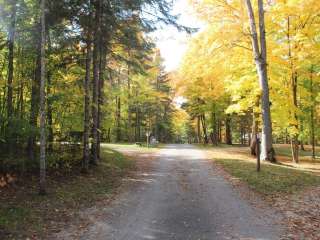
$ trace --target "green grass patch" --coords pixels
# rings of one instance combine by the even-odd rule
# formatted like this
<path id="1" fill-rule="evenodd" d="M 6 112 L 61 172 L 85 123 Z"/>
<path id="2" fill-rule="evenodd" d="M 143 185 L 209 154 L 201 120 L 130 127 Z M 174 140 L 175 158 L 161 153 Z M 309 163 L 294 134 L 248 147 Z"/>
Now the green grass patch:
<path id="1" fill-rule="evenodd" d="M 30 176 L 16 189 L 0 192 L 0 239 L 23 239 L 32 237 L 35 232 L 39 239 L 45 239 L 47 234 L 50 230 L 55 228 L 54 223 L 62 225 L 67 224 L 69 220 L 73 218 L 79 209 L 92 206 L 98 201 L 102 200 L 112 193 L 120 185 L 122 177 L 134 166 L 134 161 L 126 157 L 122 154 L 116 151 L 103 146 L 101 149 L 101 161 L 98 166 L 92 166 L 89 173 L 84 175 L 80 173 L 80 169 L 75 169 L 67 174 L 48 176 L 47 181 L 48 194 L 44 196 L 37 195 L 38 181 L 37 177 Z"/>
<path id="2" fill-rule="evenodd" d="M 245 161 L 234 159 L 218 159 L 214 161 L 223 166 L 223 168 L 233 176 L 246 183 L 247 183 L 250 188 L 260 193 L 265 194 L 290 193 L 301 190 L 306 187 L 318 185 L 320 184 L 320 177 L 315 175 L 298 170 L 293 169 L 284 167 L 279 165 L 262 164 L 261 168 L 261 172 L 256 172 L 256 164 L 253 162 Z"/>
<path id="3" fill-rule="evenodd" d="M 278 145 L 274 147 L 275 149 L 276 155 L 279 155 L 289 157 L 291 158 L 292 156 L 292 151 L 290 146 L 282 145 L 284 146 Z M 299 156 L 304 157 L 310 157 L 312 156 L 312 152 L 309 148 L 305 150 L 299 150 Z M 316 157 L 320 157 L 319 152 L 317 147 L 316 152 Z"/>
<path id="4" fill-rule="evenodd" d="M 114 143 L 110 144 L 105 144 L 105 146 L 112 148 L 122 148 L 135 150 L 140 151 L 149 151 L 151 152 L 161 148 L 163 148 L 164 144 L 151 145 L 150 144 L 148 148 L 146 143 L 141 143 L 141 145 L 136 144 L 124 143 Z"/>
<path id="5" fill-rule="evenodd" d="M 1 207 L 0 210 L 0 226 L 9 226 L 16 229 L 18 224 L 21 222 L 25 222 L 25 221 L 30 213 L 30 210 L 26 208 L 20 207 L 11 207 L 7 206 L 5 207 Z"/>

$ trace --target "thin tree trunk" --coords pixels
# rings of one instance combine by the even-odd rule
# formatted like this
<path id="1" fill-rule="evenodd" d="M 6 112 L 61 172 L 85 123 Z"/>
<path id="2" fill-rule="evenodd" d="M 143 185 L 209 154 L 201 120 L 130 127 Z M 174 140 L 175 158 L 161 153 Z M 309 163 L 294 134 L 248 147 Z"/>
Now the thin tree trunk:
<path id="1" fill-rule="evenodd" d="M 258 122 L 259 116 L 257 112 L 256 114 L 254 107 L 252 110 L 252 130 L 250 146 L 251 155 L 256 156 L 257 152 L 257 136 L 256 136 L 258 133 Z M 255 105 L 255 107 L 259 108 L 259 98 L 257 98 Z"/>
<path id="2" fill-rule="evenodd" d="M 47 115 L 48 133 L 48 152 L 53 152 L 53 143 L 54 139 L 53 126 L 53 121 L 52 104 L 52 100 L 50 99 L 51 95 L 51 87 L 52 81 L 51 83 L 52 74 L 50 70 L 48 70 L 47 73 Z M 46 32 L 47 32 L 48 46 L 48 50 L 50 54 L 52 50 L 51 47 L 51 41 L 49 29 L 47 27 Z"/>
<path id="3" fill-rule="evenodd" d="M 15 38 L 16 18 L 16 0 L 12 0 L 12 4 L 11 9 L 12 7 L 11 17 L 11 21 L 9 30 L 8 45 L 9 52 L 8 59 L 8 67 L 7 92 L 7 113 L 8 119 L 12 118 L 13 110 L 13 84 L 14 64 L 14 50 Z M 10 124 L 10 119 L 9 122 Z"/>
<path id="4" fill-rule="evenodd" d="M 19 116 L 20 102 L 20 93 L 21 81 L 22 77 L 21 76 L 23 73 L 22 61 L 23 61 L 21 53 L 21 49 L 22 48 L 18 47 L 17 54 L 16 53 L 18 60 L 16 64 L 17 68 L 18 69 L 20 70 L 16 77 L 16 81 L 18 84 L 18 88 L 16 92 L 16 110 L 16 114 L 17 118 Z M 18 139 L 17 140 L 18 142 Z"/>
<path id="5" fill-rule="evenodd" d="M 89 28 L 88 31 L 87 39 L 86 54 L 86 71 L 84 83 L 84 124 L 83 145 L 83 151 L 82 172 L 87 173 L 89 169 L 90 155 L 89 137 L 90 135 L 90 104 L 91 100 L 90 95 L 90 77 L 92 58 L 92 51 L 91 34 Z"/>
<path id="6" fill-rule="evenodd" d="M 299 141 L 296 139 L 298 138 L 292 137 L 291 141 L 291 145 L 292 159 L 294 163 L 299 163 Z"/>
<path id="7" fill-rule="evenodd" d="M 136 137 L 136 142 L 140 142 L 141 140 L 141 125 L 140 127 L 141 121 L 141 112 L 139 108 L 140 107 L 136 107 L 136 135 L 135 139 Z"/>
<path id="8" fill-rule="evenodd" d="M 110 137 L 111 133 L 111 129 L 109 126 L 107 133 L 107 142 L 110 143 L 111 141 L 111 135 Z"/>
<path id="9" fill-rule="evenodd" d="M 298 163 L 299 161 L 299 149 L 298 132 L 299 130 L 297 112 L 298 105 L 297 96 L 297 81 L 298 79 L 296 70 L 294 69 L 294 65 L 293 63 L 291 50 L 290 31 L 290 17 L 288 17 L 287 20 L 287 32 L 288 50 L 288 54 L 291 67 L 291 80 L 292 98 L 292 102 L 294 107 L 292 116 L 293 114 L 294 124 L 291 125 L 294 129 L 294 133 L 291 137 L 291 141 L 292 159 L 294 163 Z"/>
<path id="10" fill-rule="evenodd" d="M 104 6 L 102 1 L 100 0 L 100 37 L 99 42 L 100 50 L 99 48 L 100 53 L 99 58 L 99 82 L 98 103 L 98 136 L 97 151 L 98 159 L 100 159 L 101 148 L 101 144 L 103 129 L 104 113 L 102 109 L 105 99 L 104 92 L 105 78 L 105 74 L 107 59 L 107 50 L 106 45 L 108 41 L 107 34 L 108 27 L 106 25 L 104 20 L 105 12 Z"/>
<path id="11" fill-rule="evenodd" d="M 254 112 L 252 113 L 253 119 L 252 129 L 251 140 L 250 147 L 251 155 L 256 156 L 257 153 L 256 152 L 257 139 L 256 136 L 258 132 L 258 124 L 257 119 Z"/>
<path id="12" fill-rule="evenodd" d="M 24 117 L 24 85 L 23 78 L 20 82 L 19 95 L 19 106 L 18 111 L 19 109 L 19 115 L 20 119 L 23 119 Z M 24 77 L 22 74 L 22 78 Z"/>
<path id="13" fill-rule="evenodd" d="M 218 142 L 221 143 L 222 141 L 222 122 L 220 119 L 218 122 Z"/>
<path id="14" fill-rule="evenodd" d="M 24 60 L 26 59 L 24 57 L 23 59 L 24 53 L 24 52 L 22 48 L 19 48 L 19 53 L 18 55 L 21 60 L 20 62 L 19 60 L 19 67 L 21 70 L 21 74 L 19 80 L 19 87 L 17 101 L 17 109 L 18 115 L 21 120 L 24 118 L 24 89 L 25 71 L 25 66 L 26 64 Z"/>
<path id="15" fill-rule="evenodd" d="M 100 60 L 99 62 L 100 56 L 99 58 L 100 52 L 100 36 L 101 32 L 100 25 L 101 21 L 100 17 L 101 9 L 101 0 L 96 0 L 95 3 L 95 22 L 96 22 L 94 34 L 95 34 L 94 39 L 93 62 L 93 96 L 92 113 L 93 121 L 92 136 L 93 140 L 92 145 L 92 163 L 97 165 L 98 161 L 98 126 L 99 118 L 98 114 L 99 96 L 99 76 Z"/>
<path id="16" fill-rule="evenodd" d="M 200 120 L 200 116 L 198 116 L 197 119 L 197 143 L 201 143 L 201 135 Z"/>
<path id="17" fill-rule="evenodd" d="M 45 0 L 41 0 L 40 6 L 41 12 L 41 46 L 40 50 L 41 54 L 40 53 L 41 58 L 40 65 L 40 117 L 40 186 L 39 193 L 41 194 L 45 194 L 46 192 L 46 133 L 46 129 L 45 123 L 46 119 L 45 108 L 45 45 L 46 41 L 45 30 Z"/>
<path id="18" fill-rule="evenodd" d="M 312 154 L 312 159 L 314 160 L 316 156 L 315 151 L 315 128 L 314 124 L 315 120 L 314 118 L 315 104 L 314 85 L 313 87 L 313 66 L 311 66 L 310 75 L 310 92 L 311 96 L 310 101 L 311 99 L 310 116 L 310 124 L 311 136 Z"/>
<path id="19" fill-rule="evenodd" d="M 40 74 L 41 55 L 40 51 L 38 51 L 37 56 L 35 70 L 34 77 L 32 82 L 31 97 L 31 105 L 29 123 L 32 128 L 32 131 L 30 135 L 29 135 L 27 147 L 28 156 L 29 160 L 34 160 L 35 158 L 36 136 L 35 131 L 36 133 L 37 125 L 37 120 L 39 113 L 39 107 L 40 85 L 40 78 L 41 72 Z M 39 37 L 38 48 L 39 50 L 41 47 L 41 37 Z M 37 29 L 40 30 L 40 26 L 37 22 Z"/>
<path id="20" fill-rule="evenodd" d="M 47 103 L 47 115 L 48 133 L 48 150 L 49 152 L 53 152 L 53 143 L 54 139 L 53 124 L 53 117 L 52 104 L 52 100 L 49 98 L 51 94 L 51 74 L 48 70 L 47 79 L 47 96 L 48 94 Z"/>
<path id="21" fill-rule="evenodd" d="M 121 140 L 121 100 L 120 96 L 118 96 L 116 102 L 117 107 L 116 114 L 116 142 L 120 142 Z M 139 124 L 139 121 L 138 122 Z"/>
<path id="22" fill-rule="evenodd" d="M 131 132 L 132 126 L 131 127 L 132 123 L 131 108 L 131 85 L 130 70 L 130 66 L 128 62 L 127 67 L 127 82 L 128 100 L 128 127 L 127 132 L 128 138 L 128 142 L 132 142 L 132 130 Z M 128 56 L 130 59 L 130 49 L 128 49 Z M 156 131 L 156 138 L 158 138 L 158 131 Z"/>
<path id="23" fill-rule="evenodd" d="M 262 109 L 262 117 L 263 121 L 262 128 L 261 156 L 261 160 L 266 160 L 272 162 L 276 162 L 275 155 L 272 143 L 272 129 L 270 109 L 269 91 L 267 69 L 267 54 L 266 47 L 265 26 L 264 13 L 263 0 L 258 0 L 259 20 L 260 44 L 260 49 L 259 44 L 256 23 L 253 10 L 252 5 L 250 0 L 246 0 L 246 4 L 249 18 L 253 51 L 254 57 L 259 78 L 260 86 L 262 93 L 261 105 Z"/>
<path id="24" fill-rule="evenodd" d="M 297 78 L 296 74 L 293 75 L 296 75 L 292 77 L 292 85 L 293 103 L 295 108 L 294 111 L 293 116 L 294 114 L 294 120 L 295 122 L 293 126 L 295 130 L 295 132 L 293 136 L 292 137 L 291 145 L 292 147 L 292 159 L 294 163 L 299 163 L 299 148 L 298 133 L 299 129 L 298 124 L 298 119 L 296 111 L 297 107 L 298 109 L 297 100 Z"/>
<path id="25" fill-rule="evenodd" d="M 135 108 L 135 113 L 136 117 L 135 121 L 136 119 L 135 124 L 135 141 L 138 142 L 141 140 L 138 138 L 138 131 L 139 117 L 139 111 L 137 105 Z"/>
<path id="26" fill-rule="evenodd" d="M 216 111 L 215 104 L 213 104 L 212 109 L 211 118 L 212 130 L 212 134 L 211 141 L 212 139 L 212 144 L 217 146 L 218 144 L 218 137 L 217 126 L 217 122 Z"/>
<path id="27" fill-rule="evenodd" d="M 303 151 L 305 151 L 304 142 L 305 141 L 301 140 L 299 142 L 300 146 L 300 150 Z M 304 130 L 304 123 L 302 118 L 301 120 L 300 125 L 300 129 L 302 133 Z"/>
<path id="28" fill-rule="evenodd" d="M 206 121 L 205 114 L 202 114 L 200 117 L 202 125 L 202 127 L 204 135 L 204 143 L 207 144 L 209 143 L 208 135 L 207 134 L 207 130 Z"/>
<path id="29" fill-rule="evenodd" d="M 100 150 L 102 134 L 103 132 L 103 125 L 104 115 L 102 109 L 103 104 L 104 106 L 104 97 L 105 99 L 104 92 L 105 76 L 106 59 L 106 55 L 107 53 L 105 47 L 101 45 L 100 63 L 99 78 L 99 91 L 98 102 L 99 100 L 98 109 L 98 140 L 97 149 L 98 159 L 100 159 L 100 154 L 101 150 Z"/>
<path id="30" fill-rule="evenodd" d="M 13 151 L 13 137 L 11 133 L 13 112 L 13 85 L 14 63 L 14 48 L 15 40 L 16 18 L 16 0 L 12 0 L 11 10 L 12 8 L 11 17 L 11 21 L 9 30 L 8 45 L 9 52 L 8 59 L 8 68 L 7 89 L 7 116 L 8 122 L 7 126 L 9 131 L 8 137 L 8 141 L 9 151 L 11 154 Z"/>
<path id="31" fill-rule="evenodd" d="M 229 115 L 227 115 L 225 123 L 226 133 L 226 144 L 231 145 L 232 145 L 232 139 L 231 124 L 231 119 Z"/>

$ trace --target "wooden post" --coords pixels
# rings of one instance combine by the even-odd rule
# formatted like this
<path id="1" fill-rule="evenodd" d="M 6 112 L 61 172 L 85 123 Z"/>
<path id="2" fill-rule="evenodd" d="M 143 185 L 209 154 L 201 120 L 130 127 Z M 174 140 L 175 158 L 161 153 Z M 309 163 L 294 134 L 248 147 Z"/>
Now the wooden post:
<path id="1" fill-rule="evenodd" d="M 257 133 L 256 135 L 255 133 L 256 143 L 256 150 L 257 166 L 257 172 L 260 172 L 261 168 L 260 157 L 260 140 Z"/>

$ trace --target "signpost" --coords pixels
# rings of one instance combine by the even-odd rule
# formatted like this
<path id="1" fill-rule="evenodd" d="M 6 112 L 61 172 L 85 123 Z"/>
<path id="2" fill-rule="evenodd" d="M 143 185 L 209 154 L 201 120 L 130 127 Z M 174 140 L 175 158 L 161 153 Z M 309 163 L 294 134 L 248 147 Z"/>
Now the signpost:
<path id="1" fill-rule="evenodd" d="M 261 168 L 260 157 L 260 134 L 256 134 L 255 136 L 256 140 L 256 150 L 257 166 L 257 172 L 260 172 Z"/>

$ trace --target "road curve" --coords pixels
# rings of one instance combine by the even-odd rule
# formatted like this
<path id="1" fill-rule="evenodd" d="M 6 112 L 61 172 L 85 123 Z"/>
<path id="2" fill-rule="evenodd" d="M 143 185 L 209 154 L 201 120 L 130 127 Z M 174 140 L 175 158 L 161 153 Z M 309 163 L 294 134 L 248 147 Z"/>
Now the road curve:
<path id="1" fill-rule="evenodd" d="M 258 213 L 256 209 L 243 199 L 239 195 L 206 158 L 205 152 L 190 145 L 169 145 L 161 150 L 153 164 L 152 170 L 140 173 L 141 178 L 134 180 L 136 183 L 125 192 L 120 195 L 118 200 L 102 211 L 106 212 L 106 217 L 93 224 L 80 238 L 84 240 L 191 240 L 238 239 L 280 239 L 280 229 L 268 215 Z"/>

